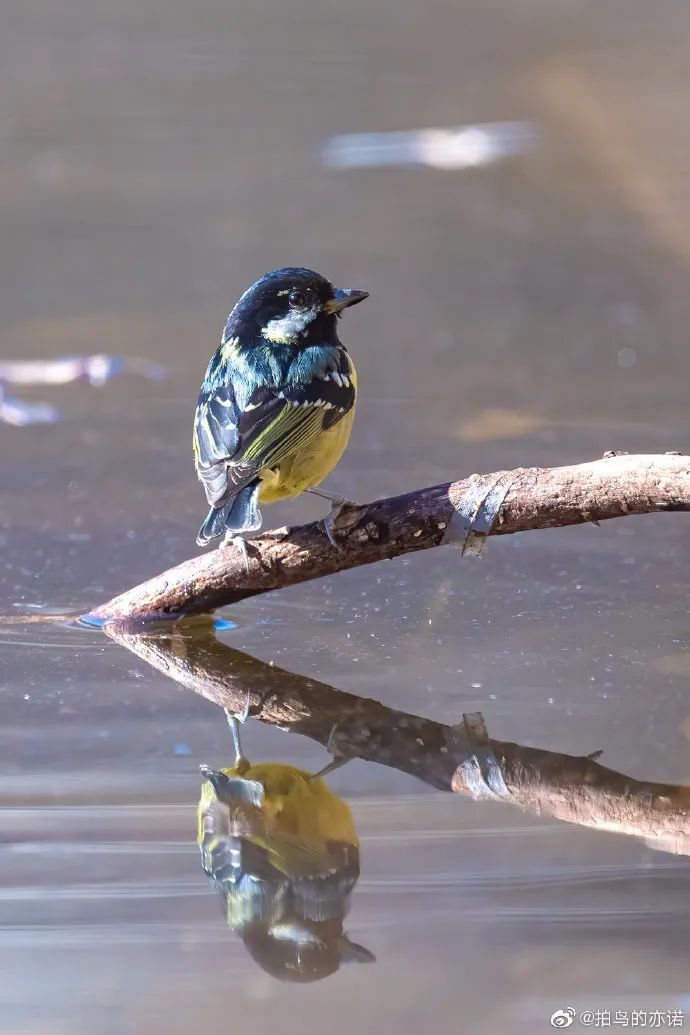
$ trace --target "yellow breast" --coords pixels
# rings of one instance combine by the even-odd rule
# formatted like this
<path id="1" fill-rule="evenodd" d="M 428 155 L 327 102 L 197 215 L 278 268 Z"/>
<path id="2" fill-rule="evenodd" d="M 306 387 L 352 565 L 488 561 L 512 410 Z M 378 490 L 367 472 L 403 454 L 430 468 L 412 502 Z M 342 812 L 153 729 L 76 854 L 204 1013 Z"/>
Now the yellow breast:
<path id="1" fill-rule="evenodd" d="M 260 501 L 269 503 L 277 500 L 296 497 L 307 489 L 316 486 L 325 479 L 338 463 L 348 443 L 354 418 L 355 406 L 336 424 L 313 439 L 280 464 L 276 470 L 263 472 L 261 476 L 262 485 L 259 496 Z M 357 385 L 355 368 L 350 359 L 351 372 L 349 376 L 355 390 Z"/>

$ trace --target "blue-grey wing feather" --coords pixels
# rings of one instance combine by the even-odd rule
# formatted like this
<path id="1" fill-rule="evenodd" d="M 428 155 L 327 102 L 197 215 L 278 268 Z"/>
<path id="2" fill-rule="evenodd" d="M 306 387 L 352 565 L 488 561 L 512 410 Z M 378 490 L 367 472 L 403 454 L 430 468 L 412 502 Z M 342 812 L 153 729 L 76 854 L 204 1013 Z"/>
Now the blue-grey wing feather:
<path id="1" fill-rule="evenodd" d="M 355 389 L 348 376 L 351 371 L 346 353 L 342 349 L 335 355 L 320 349 L 312 355 L 306 349 L 290 366 L 281 385 L 258 385 L 248 394 L 243 384 L 244 405 L 240 408 L 233 386 L 229 381 L 202 392 L 199 398 L 195 423 L 195 448 L 197 473 L 204 486 L 209 504 L 216 508 L 221 507 L 252 481 L 271 459 L 281 455 L 281 439 L 294 440 L 294 421 L 286 422 L 280 420 L 301 407 L 311 435 L 314 428 L 314 406 L 319 409 L 323 431 L 333 426 L 355 405 Z M 269 432 L 272 424 L 275 428 L 275 434 Z M 283 422 L 288 429 L 283 432 Z"/>

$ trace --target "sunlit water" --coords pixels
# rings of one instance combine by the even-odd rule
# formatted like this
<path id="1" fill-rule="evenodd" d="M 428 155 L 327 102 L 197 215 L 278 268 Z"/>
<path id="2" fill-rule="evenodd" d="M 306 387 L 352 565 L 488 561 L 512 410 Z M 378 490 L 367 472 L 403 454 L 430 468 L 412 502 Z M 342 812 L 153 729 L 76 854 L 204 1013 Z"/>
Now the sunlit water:
<path id="1" fill-rule="evenodd" d="M 260 970 L 230 931 L 199 862 L 195 828 L 200 764 L 229 765 L 232 746 L 221 710 L 161 675 L 97 630 L 80 628 L 69 618 L 190 554 L 204 505 L 190 459 L 191 415 L 200 378 L 231 302 L 257 274 L 285 263 L 305 263 L 372 294 L 341 326 L 360 372 L 361 400 L 351 446 L 329 485 L 362 501 L 472 472 L 591 459 L 612 448 L 651 452 L 688 448 L 687 153 L 685 49 L 690 20 L 680 4 L 656 13 L 640 2 L 576 9 L 566 4 L 426 5 L 357 5 L 346 12 L 306 0 L 239 9 L 207 0 L 193 6 L 16 2 L 2 16 L 0 123 L 0 355 L 4 359 L 102 353 L 138 356 L 168 367 L 161 383 L 123 376 L 99 389 L 83 383 L 24 392 L 59 406 L 62 420 L 51 428 L 1 426 L 2 612 L 0 627 L 0 1016 L 3 1035 L 112 1035 L 199 1030 L 484 1033 L 545 1031 L 556 1007 L 690 1008 L 690 863 L 637 840 L 434 791 L 400 772 L 355 759 L 328 781 L 351 807 L 361 843 L 361 868 L 345 929 L 377 957 L 307 987 L 277 982 Z M 690 553 L 687 515 L 663 515 L 492 541 L 482 562 L 440 549 L 244 603 L 224 613 L 223 642 L 287 669 L 447 724 L 480 709 L 493 737 L 579 756 L 601 748 L 605 765 L 640 779 L 690 784 L 687 580 Z M 527 119 L 541 131 L 541 150 L 476 171 L 325 169 L 318 156 L 333 134 Z M 310 741 L 249 721 L 242 736 L 249 757 L 318 769 L 328 756 Z M 316 500 L 267 510 L 271 524 L 319 516 Z"/>

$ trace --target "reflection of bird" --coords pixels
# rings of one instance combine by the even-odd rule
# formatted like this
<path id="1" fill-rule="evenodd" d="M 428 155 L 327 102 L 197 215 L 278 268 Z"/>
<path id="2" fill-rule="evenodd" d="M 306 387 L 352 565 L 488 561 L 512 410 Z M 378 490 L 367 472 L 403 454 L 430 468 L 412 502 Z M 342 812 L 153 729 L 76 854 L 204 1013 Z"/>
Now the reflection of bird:
<path id="1" fill-rule="evenodd" d="M 228 714 L 236 749 L 235 766 L 219 770 L 200 766 L 204 778 L 198 810 L 198 839 L 203 868 L 224 897 L 227 922 L 241 936 L 251 956 L 266 971 L 279 978 L 301 982 L 317 980 L 335 972 L 343 961 L 369 962 L 375 958 L 368 950 L 350 941 L 342 930 L 351 892 L 359 876 L 359 843 L 349 808 L 344 801 L 331 793 L 323 780 L 295 767 L 272 763 L 253 765 L 242 756 L 235 717 Z"/>
<path id="2" fill-rule="evenodd" d="M 357 383 L 354 367 L 336 332 L 336 319 L 343 309 L 368 297 L 367 292 L 335 289 L 329 281 L 309 269 L 283 268 L 263 276 L 243 294 L 228 317 L 220 345 L 207 368 L 197 406 L 194 429 L 194 448 L 197 474 L 203 484 L 211 509 L 196 538 L 200 546 L 223 534 L 225 542 L 262 527 L 258 504 L 296 496 L 320 483 L 336 465 L 347 445 L 354 413 Z M 320 493 L 337 504 L 344 501 Z"/>

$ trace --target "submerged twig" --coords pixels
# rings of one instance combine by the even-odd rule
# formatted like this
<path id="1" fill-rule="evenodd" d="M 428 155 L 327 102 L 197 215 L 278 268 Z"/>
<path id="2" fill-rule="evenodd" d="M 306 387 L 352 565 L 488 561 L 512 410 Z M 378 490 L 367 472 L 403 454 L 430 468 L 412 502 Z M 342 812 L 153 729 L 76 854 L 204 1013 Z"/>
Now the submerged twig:
<path id="1" fill-rule="evenodd" d="M 447 726 L 427 718 L 391 709 L 377 701 L 358 697 L 324 683 L 277 668 L 227 646 L 215 638 L 211 621 L 202 619 L 192 623 L 173 623 L 150 634 L 136 635 L 117 625 L 106 626 L 105 633 L 156 669 L 222 707 L 238 713 L 246 707 L 259 721 L 309 737 L 325 746 L 330 742 L 340 755 L 363 758 L 409 773 L 435 788 L 476 799 L 499 799 L 536 814 L 546 814 L 572 823 L 644 838 L 653 847 L 690 856 L 690 787 L 639 781 L 598 764 L 598 751 L 582 758 L 488 738 L 480 715 L 465 715 L 457 726 Z"/>
<path id="2" fill-rule="evenodd" d="M 337 547 L 332 546 L 319 523 L 269 531 L 249 543 L 249 564 L 235 547 L 208 552 L 183 563 L 96 608 L 86 617 L 92 621 L 136 622 L 202 613 L 263 593 L 358 566 L 449 543 L 483 540 L 486 536 L 608 520 L 633 514 L 690 510 L 690 456 L 668 455 L 608 455 L 600 461 L 558 468 L 529 468 L 472 477 L 360 506 L 347 505 L 336 522 Z"/>

